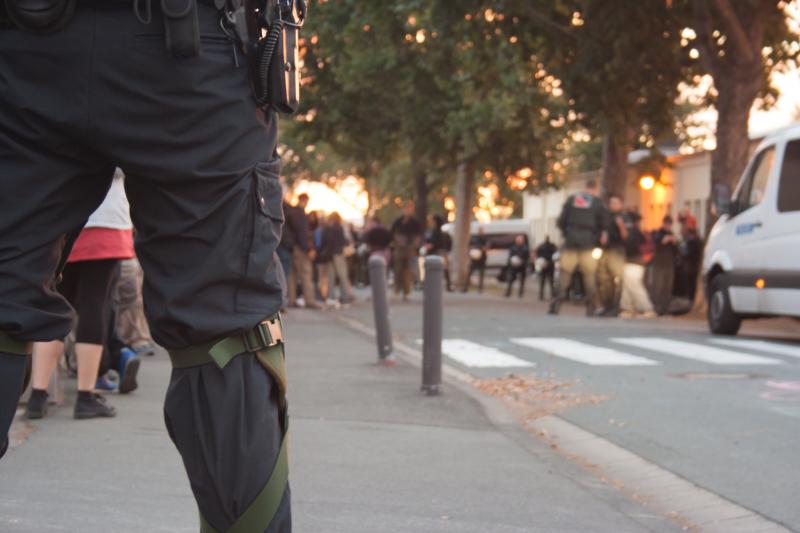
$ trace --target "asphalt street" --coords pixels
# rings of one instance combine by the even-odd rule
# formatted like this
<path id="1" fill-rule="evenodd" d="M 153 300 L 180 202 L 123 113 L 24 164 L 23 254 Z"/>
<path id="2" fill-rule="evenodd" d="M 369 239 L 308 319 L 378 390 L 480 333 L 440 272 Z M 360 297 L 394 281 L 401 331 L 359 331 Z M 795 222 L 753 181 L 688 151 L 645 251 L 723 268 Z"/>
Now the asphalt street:
<path id="1" fill-rule="evenodd" d="M 565 305 L 560 316 L 547 316 L 546 306 L 529 293 L 523 298 L 506 299 L 489 289 L 484 295 L 451 293 L 445 296 L 444 338 L 443 349 L 446 364 L 478 378 L 528 374 L 575 383 L 572 388 L 583 394 L 606 398 L 602 401 L 569 408 L 559 414 L 563 419 L 604 438 L 693 483 L 791 529 L 800 530 L 800 507 L 796 506 L 800 485 L 800 323 L 785 319 L 746 322 L 737 338 L 709 336 L 702 318 L 617 319 L 586 318 L 579 306 Z M 410 302 L 391 299 L 391 318 L 395 337 L 406 344 L 419 346 L 422 330 L 421 293 L 415 292 Z M 362 323 L 372 324 L 369 306 L 356 306 L 343 312 Z"/>

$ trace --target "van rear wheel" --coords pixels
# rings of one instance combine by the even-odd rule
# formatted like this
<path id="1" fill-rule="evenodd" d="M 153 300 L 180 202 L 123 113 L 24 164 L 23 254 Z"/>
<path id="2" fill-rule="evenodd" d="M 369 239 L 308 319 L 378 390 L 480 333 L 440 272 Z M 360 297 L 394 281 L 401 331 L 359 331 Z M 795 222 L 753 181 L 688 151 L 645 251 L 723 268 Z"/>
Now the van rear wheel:
<path id="1" fill-rule="evenodd" d="M 725 275 L 720 274 L 712 278 L 709 287 L 709 297 L 707 317 L 710 330 L 713 334 L 728 335 L 736 335 L 741 325 L 741 317 L 735 313 L 732 308 L 728 288 L 728 283 Z"/>

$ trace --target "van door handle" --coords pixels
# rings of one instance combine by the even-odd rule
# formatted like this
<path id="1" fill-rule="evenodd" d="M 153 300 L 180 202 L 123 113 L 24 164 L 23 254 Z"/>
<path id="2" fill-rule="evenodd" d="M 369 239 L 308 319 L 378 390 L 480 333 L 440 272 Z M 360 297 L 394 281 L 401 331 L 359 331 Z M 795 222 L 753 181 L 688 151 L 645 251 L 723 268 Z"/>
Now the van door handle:
<path id="1" fill-rule="evenodd" d="M 752 227 L 755 228 L 759 228 L 763 227 L 763 225 L 761 221 L 757 221 L 753 223 L 752 222 Z"/>

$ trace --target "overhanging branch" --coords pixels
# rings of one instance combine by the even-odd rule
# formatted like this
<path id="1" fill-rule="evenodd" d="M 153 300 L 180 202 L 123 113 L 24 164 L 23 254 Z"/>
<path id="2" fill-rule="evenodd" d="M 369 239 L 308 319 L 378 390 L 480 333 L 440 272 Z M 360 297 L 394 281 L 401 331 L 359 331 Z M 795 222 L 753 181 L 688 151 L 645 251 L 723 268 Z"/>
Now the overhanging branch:
<path id="1" fill-rule="evenodd" d="M 756 52 L 751 45 L 751 41 L 743 27 L 739 18 L 729 0 L 711 0 L 723 24 L 728 31 L 730 39 L 736 50 L 736 52 L 746 58 L 747 62 L 752 61 Z"/>

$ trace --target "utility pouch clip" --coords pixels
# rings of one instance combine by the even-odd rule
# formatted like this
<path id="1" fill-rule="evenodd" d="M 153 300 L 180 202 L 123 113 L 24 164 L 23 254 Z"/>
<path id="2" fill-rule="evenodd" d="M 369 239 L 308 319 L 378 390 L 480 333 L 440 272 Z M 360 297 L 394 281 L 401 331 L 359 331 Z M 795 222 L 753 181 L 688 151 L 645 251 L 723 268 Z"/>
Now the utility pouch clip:
<path id="1" fill-rule="evenodd" d="M 174 58 L 188 58 L 196 56 L 200 53 L 200 42 L 197 0 L 161 0 L 161 8 L 163 14 L 167 49 Z"/>
<path id="2" fill-rule="evenodd" d="M 52 33 L 64 27 L 71 19 L 76 6 L 77 0 L 4 0 L 5 12 L 9 20 L 18 28 L 33 33 Z"/>

